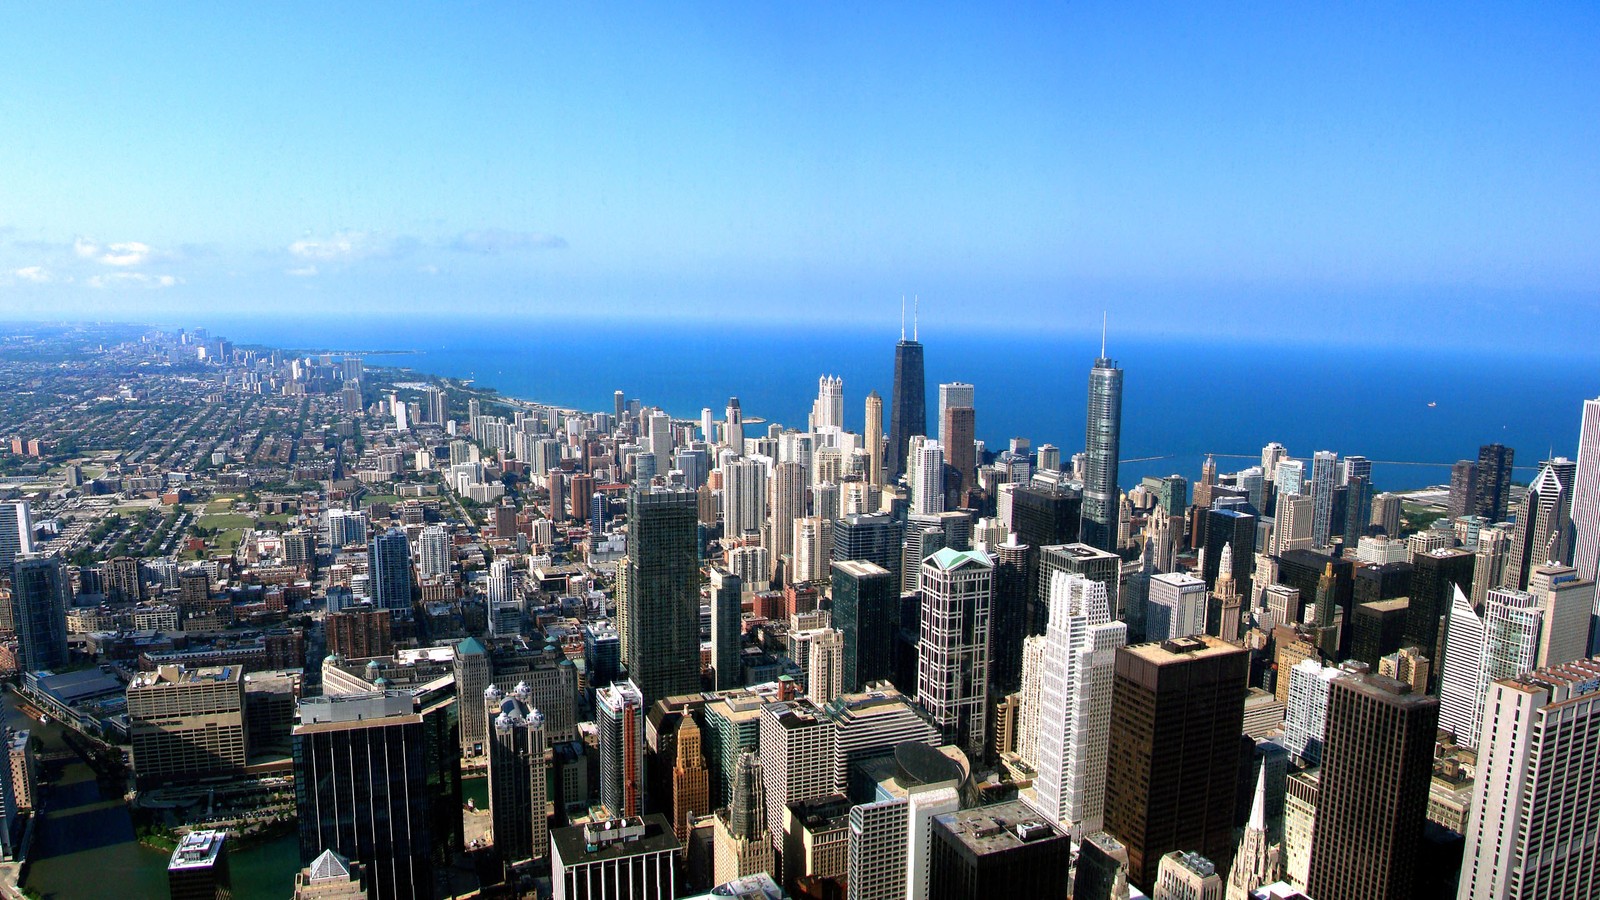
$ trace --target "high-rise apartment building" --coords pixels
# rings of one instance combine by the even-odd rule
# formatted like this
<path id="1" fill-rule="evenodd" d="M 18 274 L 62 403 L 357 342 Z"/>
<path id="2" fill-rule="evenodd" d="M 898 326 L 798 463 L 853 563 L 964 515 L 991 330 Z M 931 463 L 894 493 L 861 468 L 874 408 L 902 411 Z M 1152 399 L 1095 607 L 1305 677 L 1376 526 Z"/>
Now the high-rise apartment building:
<path id="1" fill-rule="evenodd" d="M 243 774 L 247 761 L 243 667 L 187 669 L 180 666 L 162 666 L 154 671 L 138 673 L 128 685 L 126 698 L 135 777 L 141 790 L 177 781 L 192 781 L 214 776 Z"/>
<path id="2" fill-rule="evenodd" d="M 1332 527 L 1333 495 L 1337 462 L 1337 454 L 1331 451 L 1318 451 L 1313 454 L 1310 493 L 1314 503 L 1312 525 L 1312 540 L 1315 547 L 1320 548 L 1327 547 L 1331 541 Z"/>
<path id="3" fill-rule="evenodd" d="M 1593 748 L 1600 745 L 1600 660 L 1585 659 L 1496 680 L 1489 685 L 1485 703 L 1484 740 L 1480 748 L 1458 897 L 1462 900 L 1571 900 L 1592 895 L 1600 855 L 1600 758 Z"/>
<path id="4" fill-rule="evenodd" d="M 60 559 L 54 555 L 26 554 L 17 558 L 12 568 L 12 603 L 19 646 L 18 664 L 24 672 L 58 669 L 66 665 L 68 658 L 66 611 L 70 603 L 71 587 Z"/>
<path id="5" fill-rule="evenodd" d="M 360 863 L 368 871 L 370 900 L 431 900 L 438 888 L 435 881 L 462 848 L 461 794 L 454 697 L 413 697 L 409 692 L 389 691 L 364 694 L 302 699 L 292 737 L 301 861 L 309 865 L 327 849 Z"/>
<path id="6" fill-rule="evenodd" d="M 956 494 L 959 502 L 975 484 L 977 459 L 976 455 L 975 412 L 971 406 L 952 406 L 942 412 L 940 445 L 945 448 L 947 466 L 957 475 Z"/>
<path id="7" fill-rule="evenodd" d="M 1045 636 L 1045 660 L 1040 699 L 1037 775 L 1034 785 L 1041 809 L 1076 838 L 1102 829 L 1104 814 L 1106 757 L 1116 650 L 1126 644 L 1126 624 L 1112 621 L 1105 586 L 1084 576 L 1054 572 L 1050 588 L 1050 620 Z"/>
<path id="8" fill-rule="evenodd" d="M 913 447 L 911 452 L 915 455 L 914 466 L 907 474 L 911 476 L 908 485 L 912 512 L 919 515 L 935 515 L 944 511 L 945 504 L 944 477 L 945 454 L 942 446 L 937 440 L 923 440 L 919 447 Z"/>
<path id="9" fill-rule="evenodd" d="M 30 510 L 26 502 L 14 501 L 0 504 L 0 572 L 10 572 L 18 556 L 34 553 L 33 532 Z"/>
<path id="10" fill-rule="evenodd" d="M 404 530 L 391 528 L 373 537 L 368 549 L 368 569 L 370 594 L 376 606 L 385 609 L 410 609 L 412 604 L 412 575 L 409 542 Z"/>
<path id="11" fill-rule="evenodd" d="M 633 489 L 628 496 L 629 531 L 625 628 L 629 633 L 623 641 L 629 675 L 647 703 L 665 697 L 698 691 L 700 684 L 698 525 L 694 491 L 663 489 Z"/>
<path id="12" fill-rule="evenodd" d="M 1330 683 L 1325 744 L 1311 848 L 1307 893 L 1319 900 L 1401 900 L 1414 897 L 1427 876 L 1419 870 L 1440 701 L 1428 695 L 1412 693 L 1405 684 L 1378 675 L 1346 673 Z"/>
<path id="13" fill-rule="evenodd" d="M 991 559 L 981 551 L 957 551 L 945 547 L 924 561 L 921 570 L 922 601 L 918 658 L 917 699 L 944 736 L 976 759 L 985 753 L 989 666 L 989 635 L 994 569 Z"/>
<path id="14" fill-rule="evenodd" d="M 1451 471 L 1447 512 L 1447 516 L 1452 519 L 1475 513 L 1478 493 L 1478 471 L 1476 461 L 1464 459 L 1452 464 Z"/>
<path id="15" fill-rule="evenodd" d="M 617 682 L 596 692 L 596 721 L 599 733 L 600 785 L 599 796 L 601 804 L 612 817 L 637 816 L 643 808 L 645 785 L 644 724 L 647 711 L 641 692 L 631 680 Z"/>
<path id="16" fill-rule="evenodd" d="M 815 432 L 843 428 L 844 406 L 843 379 L 836 376 L 819 376 L 818 398 L 814 401 L 811 419 L 811 430 Z"/>
<path id="17" fill-rule="evenodd" d="M 1084 462 L 1083 510 L 1080 540 L 1103 551 L 1116 551 L 1118 505 L 1121 493 L 1118 485 L 1123 373 L 1113 360 L 1107 357 L 1102 345 L 1102 352 L 1090 372 Z"/>
<path id="18" fill-rule="evenodd" d="M 883 409 L 881 396 L 874 390 L 868 393 L 864 406 L 865 423 L 863 433 L 863 439 L 868 455 L 868 483 L 874 490 L 882 486 L 884 475 Z M 869 511 L 876 511 L 877 507 L 869 507 Z"/>
<path id="19" fill-rule="evenodd" d="M 1477 463 L 1478 477 L 1474 513 L 1495 522 L 1506 521 L 1511 491 L 1514 450 L 1497 443 L 1480 446 Z"/>
<path id="20" fill-rule="evenodd" d="M 1231 863 L 1234 846 L 1233 827 L 1240 770 L 1240 747 L 1249 664 L 1249 651 L 1209 635 L 1120 648 L 1116 652 L 1107 771 L 1105 829 L 1125 844 L 1129 853 L 1129 882 L 1147 892 L 1153 890 L 1160 858 L 1172 850 L 1193 849 L 1224 868 Z"/>

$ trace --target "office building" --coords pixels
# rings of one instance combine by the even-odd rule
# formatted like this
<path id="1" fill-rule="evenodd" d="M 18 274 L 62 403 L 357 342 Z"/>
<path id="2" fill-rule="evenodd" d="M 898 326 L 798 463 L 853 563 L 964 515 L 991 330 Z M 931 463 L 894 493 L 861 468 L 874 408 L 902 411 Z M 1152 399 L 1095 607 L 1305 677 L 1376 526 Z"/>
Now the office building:
<path id="1" fill-rule="evenodd" d="M 882 397 L 873 389 L 867 395 L 864 406 L 865 421 L 863 435 L 864 444 L 868 454 L 868 483 L 874 492 L 883 485 L 884 453 Z M 876 512 L 875 505 L 867 511 Z"/>
<path id="2" fill-rule="evenodd" d="M 939 444 L 945 448 L 947 467 L 956 474 L 955 495 L 958 504 L 964 504 L 968 491 L 975 486 L 977 458 L 976 453 L 975 412 L 970 406 L 952 406 L 942 412 Z"/>
<path id="3" fill-rule="evenodd" d="M 18 644 L 18 665 L 25 672 L 60 669 L 68 663 L 66 611 L 70 604 L 71 588 L 59 557 L 32 554 L 19 556 L 12 567 L 12 605 Z"/>
<path id="4" fill-rule="evenodd" d="M 226 845 L 226 831 L 202 830 L 183 834 L 172 854 L 167 869 L 169 893 L 172 900 L 227 900 L 233 896 Z"/>
<path id="5" fill-rule="evenodd" d="M 788 835 L 784 856 L 785 879 L 797 894 L 808 894 L 810 890 L 825 891 L 831 888 L 843 888 L 848 873 L 850 800 L 842 794 L 831 794 L 790 803 L 785 812 L 784 832 Z"/>
<path id="6" fill-rule="evenodd" d="M 850 811 L 848 882 L 850 900 L 904 900 L 907 896 L 907 846 L 909 842 L 910 804 L 904 797 L 853 806 Z"/>
<path id="7" fill-rule="evenodd" d="M 484 696 L 492 681 L 492 665 L 488 651 L 480 641 L 469 637 L 456 645 L 453 665 L 457 694 L 461 698 L 476 698 Z M 465 757 L 478 757 L 487 752 L 488 717 L 485 708 L 474 702 L 465 702 L 459 708 L 458 723 L 461 751 Z"/>
<path id="8" fill-rule="evenodd" d="M 1154 892 L 1152 896 L 1153 900 L 1224 900 L 1224 883 L 1213 863 L 1201 854 L 1174 850 L 1164 855 L 1160 860 Z"/>
<path id="9" fill-rule="evenodd" d="M 700 690 L 699 579 L 696 503 L 694 492 L 668 489 L 634 489 L 628 494 L 627 610 L 624 645 L 628 673 L 647 704 L 661 698 Z"/>
<path id="10" fill-rule="evenodd" d="M 712 648 L 711 663 L 715 690 L 727 690 L 742 686 L 742 673 L 740 659 L 742 644 L 742 581 L 737 575 L 718 567 L 713 567 L 710 572 L 709 588 L 711 609 Z"/>
<path id="11" fill-rule="evenodd" d="M 777 874 L 776 845 L 767 818 L 766 786 L 764 769 L 759 755 L 750 749 L 739 754 L 731 790 L 731 803 L 716 812 L 714 822 L 714 843 L 713 880 L 719 884 L 760 873 Z"/>
<path id="12" fill-rule="evenodd" d="M 1567 562 L 1570 543 L 1571 488 L 1576 466 L 1569 460 L 1558 458 L 1545 463 L 1529 488 L 1513 532 L 1507 566 L 1502 574 L 1501 585 L 1515 589 L 1525 589 L 1532 569 L 1548 562 Z"/>
<path id="13" fill-rule="evenodd" d="M 947 411 L 952 408 L 975 408 L 975 390 L 972 384 L 961 382 L 940 383 L 938 390 L 938 416 L 937 421 L 939 428 L 937 438 L 942 445 L 950 446 L 950 436 L 945 427 Z"/>
<path id="14" fill-rule="evenodd" d="M 370 896 L 365 883 L 365 872 L 361 864 L 340 855 L 331 850 L 326 850 L 296 874 L 294 900 L 369 900 Z"/>
<path id="15" fill-rule="evenodd" d="M 392 528 L 373 537 L 369 545 L 368 568 L 370 595 L 376 607 L 393 610 L 410 610 L 412 603 L 412 575 L 409 542 L 404 531 Z"/>
<path id="16" fill-rule="evenodd" d="M 1191 848 L 1224 867 L 1232 863 L 1233 831 L 1249 660 L 1249 651 L 1208 635 L 1120 648 L 1116 652 L 1109 744 L 1115 751 L 1108 754 L 1105 829 L 1125 844 L 1128 852 L 1130 883 L 1148 892 L 1153 889 L 1161 856 L 1174 850 Z"/>
<path id="17" fill-rule="evenodd" d="M 1317 660 L 1308 658 L 1297 663 L 1288 672 L 1289 688 L 1284 718 L 1282 744 L 1289 752 L 1309 766 L 1320 765 L 1325 734 L 1325 722 L 1329 683 L 1340 675 L 1341 669 L 1333 666 L 1324 666 Z"/>
<path id="18" fill-rule="evenodd" d="M 1589 656 L 1587 638 L 1596 596 L 1595 582 L 1580 578 L 1575 567 L 1551 563 L 1534 567 L 1529 576 L 1528 591 L 1542 611 L 1542 628 L 1536 665 L 1540 668 L 1551 668 Z"/>
<path id="19" fill-rule="evenodd" d="M 1073 900 L 1113 900 L 1128 896 L 1127 877 L 1127 854 L 1125 846 L 1112 835 L 1102 831 L 1085 835 L 1078 845 L 1078 855 L 1074 866 L 1072 894 Z"/>
<path id="20" fill-rule="evenodd" d="M 1540 640 L 1544 632 L 1544 610 L 1532 595 L 1521 591 L 1499 588 L 1491 590 L 1484 605 L 1477 608 L 1456 588 L 1445 637 L 1443 666 L 1439 687 L 1439 726 L 1453 732 L 1459 745 L 1477 748 L 1483 716 L 1483 701 L 1489 683 L 1497 679 L 1512 677 L 1537 667 Z"/>
<path id="21" fill-rule="evenodd" d="M 488 770 L 488 790 L 495 848 L 504 864 L 546 857 L 549 846 L 545 717 L 532 706 L 532 689 L 525 683 L 519 683 L 509 695 L 493 686 L 484 691 L 483 700 L 489 723 Z"/>
<path id="22" fill-rule="evenodd" d="M 1056 572 L 1051 579 L 1050 622 L 1046 632 L 1038 727 L 1037 776 L 1034 785 L 1040 808 L 1075 838 L 1102 829 L 1104 814 L 1106 757 L 1116 650 L 1126 644 L 1126 625 L 1111 619 L 1105 586 L 1082 576 Z"/>
<path id="23" fill-rule="evenodd" d="M 772 833 L 774 847 L 780 855 L 780 869 L 785 836 L 781 833 L 785 810 L 790 803 L 842 791 L 843 786 L 836 781 L 835 759 L 837 745 L 835 724 L 816 705 L 804 698 L 792 701 L 771 703 L 761 708 L 760 749 L 762 769 L 765 781 L 766 822 Z"/>
<path id="24" fill-rule="evenodd" d="M 643 733 L 646 709 L 641 693 L 631 680 L 625 680 L 596 691 L 596 722 L 599 734 L 600 778 L 599 800 L 610 816 L 619 818 L 637 816 L 643 808 L 645 785 L 645 770 Z"/>
<path id="25" fill-rule="evenodd" d="M 1584 659 L 1492 681 L 1485 700 L 1484 742 L 1480 747 L 1458 897 L 1464 900 L 1523 900 L 1585 897 L 1593 894 L 1595 873 L 1600 870 L 1600 795 L 1594 788 L 1600 780 L 1600 757 L 1593 749 L 1600 744 L 1600 660 Z"/>
<path id="26" fill-rule="evenodd" d="M 1233 574 L 1240 594 L 1247 596 L 1251 593 L 1251 563 L 1256 552 L 1257 517 L 1235 507 L 1208 510 L 1204 546 L 1204 565 L 1201 575 L 1209 589 L 1214 589 L 1218 575 L 1224 548 L 1232 549 Z"/>
<path id="27" fill-rule="evenodd" d="M 890 430 L 885 478 L 891 483 L 906 473 L 910 440 L 914 436 L 926 435 L 924 360 L 923 346 L 917 341 L 914 327 L 912 340 L 906 340 L 902 321 L 902 335 L 895 349 Z"/>
<path id="28" fill-rule="evenodd" d="M 1431 660 L 1425 656 L 1415 647 L 1404 647 L 1394 653 L 1380 658 L 1377 670 L 1378 674 L 1395 679 L 1409 685 L 1414 692 L 1421 693 L 1427 692 L 1431 673 Z"/>
<path id="29" fill-rule="evenodd" d="M 890 683 L 873 684 L 868 691 L 840 695 L 823 707 L 823 713 L 833 722 L 836 748 L 834 764 L 835 784 L 850 785 L 852 774 L 865 770 L 872 760 L 888 757 L 902 744 L 915 743 L 936 747 L 939 743 L 939 734 Z"/>
<path id="30" fill-rule="evenodd" d="M 29 507 L 24 501 L 0 503 L 0 572 L 10 572 L 17 558 L 34 552 L 33 529 Z"/>
<path id="31" fill-rule="evenodd" d="M 932 818 L 927 900 L 958 900 L 979 897 L 1066 897 L 1070 887 L 1071 838 L 1021 801 L 1011 801 L 937 815 Z"/>
<path id="32" fill-rule="evenodd" d="M 989 671 L 989 633 L 993 583 L 993 562 L 984 552 L 940 549 L 921 564 L 922 603 L 918 655 L 917 700 L 947 741 L 956 744 L 975 759 L 985 754 Z"/>
<path id="33" fill-rule="evenodd" d="M 1574 542 L 1572 562 L 1580 579 L 1593 582 L 1600 581 L 1600 398 L 1584 401 L 1580 431 L 1578 455 L 1575 466 L 1572 492 L 1571 519 L 1574 530 Z"/>
<path id="34" fill-rule="evenodd" d="M 864 685 L 889 678 L 893 669 L 893 645 L 899 617 L 899 590 L 890 570 L 868 560 L 844 559 L 832 563 L 832 624 L 843 633 L 841 689 L 846 692 L 860 691 Z"/>
<path id="35" fill-rule="evenodd" d="M 1412 693 L 1405 684 L 1378 675 L 1346 673 L 1330 683 L 1325 745 L 1320 776 L 1306 892 L 1319 900 L 1395 900 L 1414 897 L 1427 876 L 1419 870 L 1440 701 L 1428 695 Z"/>
<path id="36" fill-rule="evenodd" d="M 1080 540 L 1102 551 L 1116 551 L 1118 505 L 1121 494 L 1118 484 L 1123 372 L 1105 353 L 1102 345 L 1102 352 L 1090 372 L 1084 463 L 1083 509 Z"/>
<path id="37" fill-rule="evenodd" d="M 1207 607 L 1207 593 L 1205 583 L 1200 579 L 1184 573 L 1163 573 L 1150 577 L 1145 610 L 1145 636 L 1148 641 L 1163 641 L 1205 633 Z"/>
<path id="38" fill-rule="evenodd" d="M 300 722 L 292 731 L 297 816 L 302 863 L 311 864 L 326 849 L 357 861 L 366 869 L 371 900 L 431 900 L 437 889 L 435 881 L 462 848 L 461 787 L 454 698 L 389 691 L 300 700 Z"/>
<path id="39" fill-rule="evenodd" d="M 1351 622 L 1350 657 L 1368 665 L 1370 669 L 1376 670 L 1380 658 L 1399 649 L 1405 642 L 1405 632 L 1409 610 L 1410 598 L 1400 598 L 1359 603 L 1355 607 Z M 1363 583 L 1358 571 L 1357 585 Z"/>
<path id="40" fill-rule="evenodd" d="M 1041 546 L 1038 557 L 1038 598 L 1040 619 L 1038 623 L 1041 634 L 1049 616 L 1047 601 L 1053 572 L 1080 574 L 1105 586 L 1112 618 L 1118 618 L 1122 611 L 1120 593 L 1121 559 L 1114 553 L 1098 549 L 1086 543 L 1074 543 L 1065 545 Z"/>
<path id="41" fill-rule="evenodd" d="M 867 561 L 875 564 L 890 572 L 894 581 L 898 586 L 900 578 L 904 525 L 889 513 L 870 514 L 848 514 L 835 521 L 833 527 L 833 547 L 831 559 Z"/>
<path id="42" fill-rule="evenodd" d="M 193 669 L 170 665 L 136 675 L 129 683 L 126 695 L 134 773 L 140 790 L 172 782 L 242 774 L 247 762 L 247 749 L 243 668 L 239 666 Z"/>
<path id="43" fill-rule="evenodd" d="M 1453 464 L 1451 470 L 1447 511 L 1447 517 L 1451 519 L 1474 514 L 1477 508 L 1478 480 L 1477 461 L 1462 459 Z"/>
<path id="44" fill-rule="evenodd" d="M 675 731 L 675 757 L 672 775 L 672 819 L 674 830 L 681 844 L 687 847 L 693 821 L 699 817 L 709 814 L 712 808 L 711 801 L 710 774 L 705 764 L 701 729 L 692 715 L 683 715 Z"/>
<path id="45" fill-rule="evenodd" d="M 1451 607 L 1454 591 L 1472 592 L 1474 585 L 1473 576 L 1476 560 L 1472 553 L 1448 547 L 1420 553 L 1413 558 L 1412 586 L 1403 638 L 1405 644 L 1420 647 L 1425 654 L 1434 655 L 1441 639 L 1444 619 Z"/>
<path id="46" fill-rule="evenodd" d="M 677 895 L 675 867 L 682 849 L 664 815 L 653 814 L 595 822 L 554 829 L 551 834 L 551 883 L 554 900 L 673 900 Z"/>

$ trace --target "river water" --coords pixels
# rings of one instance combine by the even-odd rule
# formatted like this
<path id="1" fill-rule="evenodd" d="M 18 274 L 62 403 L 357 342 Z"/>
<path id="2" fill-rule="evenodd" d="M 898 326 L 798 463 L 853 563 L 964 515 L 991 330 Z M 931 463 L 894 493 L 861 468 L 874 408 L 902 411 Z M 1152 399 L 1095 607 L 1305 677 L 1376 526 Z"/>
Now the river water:
<path id="1" fill-rule="evenodd" d="M 52 900 L 96 900 L 109 896 L 160 898 L 168 896 L 166 866 L 171 854 L 141 846 L 136 842 L 131 816 L 117 791 L 102 792 L 91 768 L 74 755 L 67 763 L 51 763 L 45 772 L 47 813 L 36 823 L 29 870 L 24 885 Z M 230 848 L 231 878 L 235 900 L 280 900 L 292 894 L 294 877 L 300 868 L 297 838 L 290 834 L 236 853 Z M 8 720 L 13 727 L 31 729 L 43 753 L 65 749 L 59 724 L 43 726 L 15 710 L 16 695 L 8 690 L 3 696 Z"/>

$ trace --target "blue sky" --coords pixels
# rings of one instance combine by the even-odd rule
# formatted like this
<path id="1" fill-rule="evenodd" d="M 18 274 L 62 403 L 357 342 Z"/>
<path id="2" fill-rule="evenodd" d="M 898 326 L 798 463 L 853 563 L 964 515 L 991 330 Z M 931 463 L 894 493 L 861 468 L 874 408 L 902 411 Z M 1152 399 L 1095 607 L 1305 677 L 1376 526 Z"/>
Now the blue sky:
<path id="1" fill-rule="evenodd" d="M 521 3 L 460 5 L 10 5 L 0 8 L 0 318 L 77 316 L 174 320 L 227 308 L 231 315 L 432 314 L 893 322 L 902 292 L 921 295 L 927 316 L 999 327 L 1093 328 L 1103 307 L 1124 327 L 1182 333 L 1414 340 L 1420 329 L 1466 342 L 1600 324 L 1600 10 L 1593 4 L 1500 5 L 1011 5 L 997 11 L 890 4 L 670 4 L 563 7 Z"/>

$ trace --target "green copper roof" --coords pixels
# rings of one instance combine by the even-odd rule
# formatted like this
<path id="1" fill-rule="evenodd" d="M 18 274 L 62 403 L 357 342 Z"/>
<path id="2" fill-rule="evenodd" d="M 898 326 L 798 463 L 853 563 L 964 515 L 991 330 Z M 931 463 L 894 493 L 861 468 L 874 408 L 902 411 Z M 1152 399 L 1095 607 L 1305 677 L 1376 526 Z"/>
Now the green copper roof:
<path id="1" fill-rule="evenodd" d="M 484 655 L 488 652 L 486 647 L 474 637 L 470 637 L 460 642 L 457 646 L 457 651 L 458 655 Z"/>
<path id="2" fill-rule="evenodd" d="M 942 548 L 934 553 L 929 559 L 939 568 L 945 570 L 950 570 L 962 567 L 970 563 L 982 566 L 986 568 L 992 567 L 992 563 L 988 555 L 980 551 L 959 551 L 949 548 Z"/>

